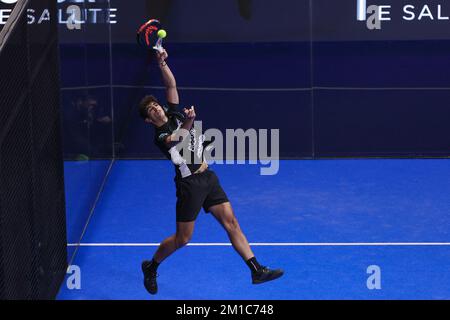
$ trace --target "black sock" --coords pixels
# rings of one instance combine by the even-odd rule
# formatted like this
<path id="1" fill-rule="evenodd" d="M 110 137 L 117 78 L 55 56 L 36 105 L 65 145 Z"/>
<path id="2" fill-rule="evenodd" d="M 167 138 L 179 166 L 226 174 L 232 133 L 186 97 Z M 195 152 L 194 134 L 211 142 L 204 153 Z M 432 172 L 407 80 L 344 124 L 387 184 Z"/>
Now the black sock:
<path id="1" fill-rule="evenodd" d="M 146 269 L 151 272 L 156 272 L 158 267 L 159 267 L 160 263 L 156 262 L 153 258 L 150 263 L 146 266 Z"/>
<path id="2" fill-rule="evenodd" d="M 259 271 L 261 268 L 260 264 L 258 262 L 255 257 L 253 257 L 246 261 L 246 262 L 252 273 Z"/>

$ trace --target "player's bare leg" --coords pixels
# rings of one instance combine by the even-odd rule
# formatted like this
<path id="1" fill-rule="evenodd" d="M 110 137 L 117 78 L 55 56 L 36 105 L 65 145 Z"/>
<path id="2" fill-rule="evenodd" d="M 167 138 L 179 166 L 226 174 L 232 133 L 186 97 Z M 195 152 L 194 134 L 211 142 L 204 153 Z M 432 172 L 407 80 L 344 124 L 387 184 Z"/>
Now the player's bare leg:
<path id="1" fill-rule="evenodd" d="M 218 205 L 212 206 L 209 210 L 218 221 L 225 229 L 234 248 L 245 261 L 250 269 L 252 274 L 252 283 L 257 284 L 277 279 L 283 275 L 284 271 L 279 269 L 275 270 L 272 270 L 259 264 L 255 257 L 245 236 L 242 231 L 236 218 L 230 203 L 226 202 Z"/>

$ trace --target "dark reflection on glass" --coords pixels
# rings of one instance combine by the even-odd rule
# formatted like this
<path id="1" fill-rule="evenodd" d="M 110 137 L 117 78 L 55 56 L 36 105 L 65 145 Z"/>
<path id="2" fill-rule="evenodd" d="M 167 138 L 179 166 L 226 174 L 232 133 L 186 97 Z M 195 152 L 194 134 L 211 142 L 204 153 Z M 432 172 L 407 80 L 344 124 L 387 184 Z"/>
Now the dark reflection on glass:
<path id="1" fill-rule="evenodd" d="M 64 115 L 63 120 L 64 147 L 64 151 L 67 160 L 82 160 L 107 158 L 111 158 L 112 154 L 111 138 L 111 128 L 112 124 L 110 99 L 106 97 L 99 98 L 99 95 L 93 94 L 86 91 L 82 92 L 71 92 L 71 94 L 64 93 L 63 95 L 66 101 L 63 102 Z"/>
<path id="2" fill-rule="evenodd" d="M 67 209 L 67 231 L 69 243 L 78 243 L 91 213 L 113 157 L 112 118 L 110 54 L 110 27 L 106 19 L 102 18 L 110 7 L 108 0 L 99 0 L 95 1 L 65 1 L 57 5 L 65 17 L 59 25 L 61 77 L 62 130 L 65 164 L 65 182 Z M 77 26 L 77 22 L 67 23 L 72 15 L 67 13 L 70 6 L 80 13 L 77 18 L 81 23 Z M 70 260 L 74 252 L 74 247 L 69 247 L 68 254 Z"/>

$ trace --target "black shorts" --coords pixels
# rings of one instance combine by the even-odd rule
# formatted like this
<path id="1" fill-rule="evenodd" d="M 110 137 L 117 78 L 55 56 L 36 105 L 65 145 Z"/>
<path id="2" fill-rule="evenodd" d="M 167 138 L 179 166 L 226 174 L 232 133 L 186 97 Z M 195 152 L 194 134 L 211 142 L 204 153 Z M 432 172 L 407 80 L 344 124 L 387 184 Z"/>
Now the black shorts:
<path id="1" fill-rule="evenodd" d="M 176 180 L 176 193 L 177 197 L 176 210 L 176 222 L 187 222 L 194 221 L 197 217 L 202 207 L 207 213 L 212 206 L 224 203 L 229 201 L 224 191 L 221 186 L 217 176 L 212 170 L 207 170 L 198 174 L 194 174 L 185 178 L 179 179 Z"/>

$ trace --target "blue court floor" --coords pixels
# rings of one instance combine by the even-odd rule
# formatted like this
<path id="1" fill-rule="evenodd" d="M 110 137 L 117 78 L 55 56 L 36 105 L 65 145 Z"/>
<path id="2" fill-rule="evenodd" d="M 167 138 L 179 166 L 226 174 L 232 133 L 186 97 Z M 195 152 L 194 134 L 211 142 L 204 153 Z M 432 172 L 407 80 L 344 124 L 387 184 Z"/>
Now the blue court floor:
<path id="1" fill-rule="evenodd" d="M 141 261 L 152 257 L 158 243 L 175 231 L 175 189 L 173 181 L 174 170 L 169 161 L 144 160 L 115 161 L 107 181 L 73 262 L 81 271 L 81 289 L 69 290 L 64 282 L 58 299 L 450 299 L 450 173 L 450 160 L 375 160 L 281 160 L 279 174 L 272 176 L 261 176 L 259 165 L 215 165 L 211 168 L 217 173 L 231 201 L 240 224 L 260 262 L 265 265 L 285 269 L 285 275 L 276 281 L 256 286 L 251 285 L 249 269 L 232 248 L 224 231 L 212 216 L 201 213 L 197 221 L 191 245 L 179 250 L 159 267 L 159 293 L 155 296 L 148 295 L 142 284 Z M 379 289 L 368 289 L 368 277 L 375 277 Z M 374 275 L 368 271 L 369 266 L 377 266 L 380 270 Z M 75 189 L 73 194 L 67 194 L 68 198 L 77 198 Z"/>

